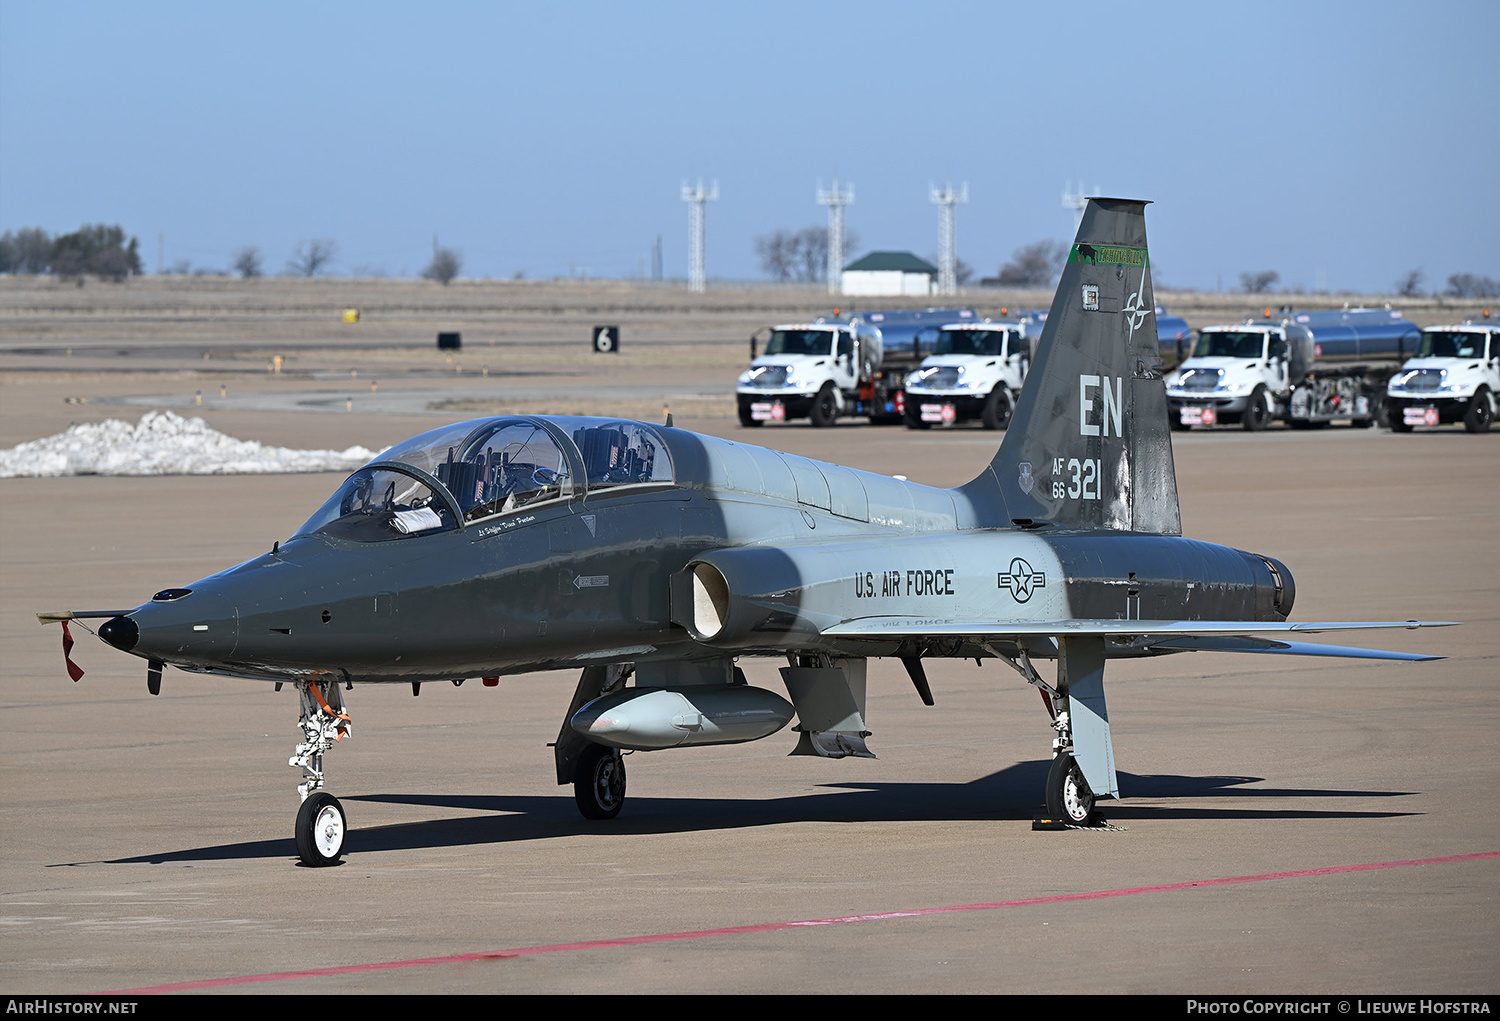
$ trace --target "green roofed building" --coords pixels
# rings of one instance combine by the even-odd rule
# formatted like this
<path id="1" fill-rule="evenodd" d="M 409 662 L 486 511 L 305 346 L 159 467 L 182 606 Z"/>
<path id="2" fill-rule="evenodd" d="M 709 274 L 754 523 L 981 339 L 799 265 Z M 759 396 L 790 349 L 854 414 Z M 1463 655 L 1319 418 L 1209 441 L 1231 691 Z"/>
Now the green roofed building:
<path id="1" fill-rule="evenodd" d="M 865 255 L 844 268 L 842 280 L 842 293 L 850 295 L 871 295 L 892 296 L 907 295 L 924 296 L 933 294 L 939 271 L 937 267 L 909 252 L 891 251 L 877 251 Z"/>

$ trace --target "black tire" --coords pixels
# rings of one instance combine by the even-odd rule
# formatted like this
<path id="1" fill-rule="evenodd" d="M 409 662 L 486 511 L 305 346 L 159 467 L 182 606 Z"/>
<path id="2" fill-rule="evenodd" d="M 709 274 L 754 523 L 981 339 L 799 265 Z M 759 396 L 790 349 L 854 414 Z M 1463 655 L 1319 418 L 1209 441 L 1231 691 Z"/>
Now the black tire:
<path id="1" fill-rule="evenodd" d="M 591 742 L 576 761 L 574 776 L 575 800 L 582 815 L 589 820 L 606 820 L 615 818 L 623 806 L 626 789 L 626 774 L 622 756 L 619 750 Z"/>
<path id="2" fill-rule="evenodd" d="M 762 421 L 752 417 L 750 402 L 740 402 L 738 412 L 739 420 L 742 427 L 751 428 L 756 428 L 763 425 Z"/>
<path id="3" fill-rule="evenodd" d="M 907 397 L 904 401 L 904 411 L 903 416 L 906 427 L 912 429 L 924 430 L 930 428 L 930 423 L 921 420 L 920 406 Z"/>
<path id="4" fill-rule="evenodd" d="M 1413 426 L 1404 421 L 1404 407 L 1399 405 L 1387 405 L 1385 410 L 1387 424 L 1393 433 L 1408 433 L 1412 431 Z"/>
<path id="5" fill-rule="evenodd" d="M 838 411 L 837 401 L 832 383 L 825 383 L 814 399 L 810 411 L 810 419 L 813 426 L 818 427 L 825 427 L 833 425 L 837 417 Z"/>
<path id="6" fill-rule="evenodd" d="M 995 387 L 987 398 L 982 410 L 981 419 L 984 428 L 988 430 L 1001 430 L 1007 428 L 1014 410 L 1014 405 L 1008 389 L 1001 383 Z"/>
<path id="7" fill-rule="evenodd" d="M 318 791 L 304 800 L 298 812 L 294 832 L 298 855 L 302 862 L 309 867 L 328 867 L 338 863 L 345 848 L 347 833 L 347 818 L 340 802 L 329 793 Z"/>
<path id="8" fill-rule="evenodd" d="M 1252 393 L 1246 408 L 1241 417 L 1241 425 L 1245 431 L 1257 432 L 1265 429 L 1272 419 L 1272 412 L 1269 401 L 1269 396 L 1264 386 L 1257 386 Z"/>
<path id="9" fill-rule="evenodd" d="M 1470 433 L 1483 433 L 1489 431 L 1493 418 L 1493 410 L 1491 405 L 1489 391 L 1482 386 L 1471 400 L 1469 408 L 1464 417 L 1464 423 L 1466 430 Z"/>
<path id="10" fill-rule="evenodd" d="M 1088 826 L 1094 821 L 1095 797 L 1070 753 L 1060 753 L 1053 758 L 1046 784 L 1047 811 L 1049 816 L 1077 826 Z"/>
<path id="11" fill-rule="evenodd" d="M 1168 423 L 1170 431 L 1189 431 L 1190 427 L 1186 424 L 1182 422 L 1180 409 L 1172 408 L 1169 404 L 1168 409 Z"/>

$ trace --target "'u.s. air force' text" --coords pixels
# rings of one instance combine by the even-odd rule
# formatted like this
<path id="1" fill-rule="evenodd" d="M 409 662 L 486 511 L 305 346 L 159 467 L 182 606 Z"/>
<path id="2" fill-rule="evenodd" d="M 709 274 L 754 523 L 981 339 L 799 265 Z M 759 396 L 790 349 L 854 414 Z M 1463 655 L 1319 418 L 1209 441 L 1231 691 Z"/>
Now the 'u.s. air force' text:
<path id="1" fill-rule="evenodd" d="M 855 598 L 869 598 L 903 596 L 942 596 L 955 594 L 953 583 L 953 569 L 905 570 L 888 570 L 853 575 Z"/>

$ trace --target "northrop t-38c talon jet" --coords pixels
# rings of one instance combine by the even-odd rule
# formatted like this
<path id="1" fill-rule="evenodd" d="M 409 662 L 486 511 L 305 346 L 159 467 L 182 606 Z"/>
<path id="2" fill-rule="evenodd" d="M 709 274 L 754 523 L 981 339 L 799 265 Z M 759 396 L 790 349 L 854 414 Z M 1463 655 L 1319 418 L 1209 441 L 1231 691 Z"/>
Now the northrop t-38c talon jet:
<path id="1" fill-rule="evenodd" d="M 250 561 L 123 611 L 69 611 L 40 615 L 44 621 L 107 616 L 98 637 L 148 661 L 148 687 L 158 692 L 163 666 L 296 685 L 303 738 L 291 762 L 305 770 L 295 831 L 300 858 L 309 865 L 332 865 L 344 852 L 346 814 L 324 785 L 321 757 L 350 726 L 345 693 L 356 684 L 452 681 L 567 667 L 583 671 L 554 748 L 559 784 L 571 783 L 585 817 L 613 818 L 626 795 L 622 752 L 763 739 L 797 718 L 799 754 L 866 757 L 865 669 L 869 657 L 899 657 L 924 703 L 933 704 L 922 661 L 933 656 L 1000 660 L 1040 690 L 1056 735 L 1045 795 L 1049 816 L 1083 826 L 1094 816 L 1096 798 L 1119 796 L 1103 682 L 1106 659 L 1201 650 L 1409 659 L 1434 657 L 1288 641 L 1288 632 L 1425 626 L 1417 621 L 1292 623 L 1293 575 L 1276 559 L 1182 537 L 1141 201 L 1096 198 L 1088 203 L 1014 418 L 994 459 L 973 482 L 948 491 L 644 422 L 568 417 L 497 417 L 445 426 L 396 446 L 353 474 L 292 538 Z M 778 656 L 788 697 L 747 684 L 737 658 Z M 1050 682 L 1034 666 L 1042 658 L 1058 661 Z"/>

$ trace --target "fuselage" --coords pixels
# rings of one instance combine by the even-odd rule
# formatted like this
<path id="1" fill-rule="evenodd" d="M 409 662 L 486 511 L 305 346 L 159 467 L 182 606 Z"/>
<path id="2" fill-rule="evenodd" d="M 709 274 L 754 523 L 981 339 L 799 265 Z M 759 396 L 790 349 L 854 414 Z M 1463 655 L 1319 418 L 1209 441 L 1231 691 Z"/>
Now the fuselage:
<path id="1" fill-rule="evenodd" d="M 1294 585 L 1285 567 L 1253 554 L 1175 536 L 1061 529 L 1039 521 L 1017 527 L 957 490 L 944 490 L 680 430 L 604 419 L 507 418 L 449 426 L 400 445 L 355 474 L 304 528 L 272 552 L 158 597 L 101 629 L 101 637 L 136 655 L 189 669 L 276 680 L 304 679 L 319 671 L 357 682 L 430 681 L 617 662 L 817 651 L 859 656 L 895 654 L 894 644 L 830 639 L 820 633 L 830 624 L 887 614 L 943 621 L 1093 618 L 1280 621 L 1291 609 Z M 693 571 L 723 587 L 724 627 L 708 632 L 692 614 Z"/>

